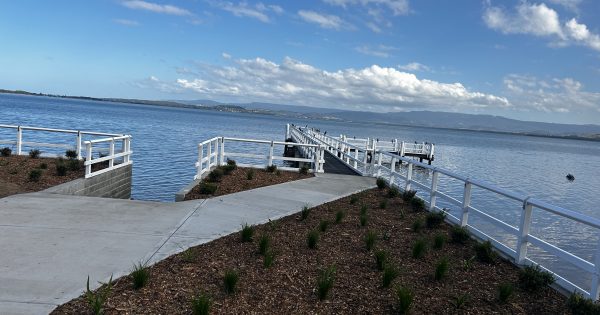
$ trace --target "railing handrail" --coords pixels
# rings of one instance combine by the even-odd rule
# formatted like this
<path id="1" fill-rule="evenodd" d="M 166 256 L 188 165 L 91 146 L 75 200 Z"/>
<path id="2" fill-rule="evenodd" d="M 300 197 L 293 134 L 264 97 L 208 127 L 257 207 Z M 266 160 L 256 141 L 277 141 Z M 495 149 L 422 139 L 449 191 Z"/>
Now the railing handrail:
<path id="1" fill-rule="evenodd" d="M 121 134 L 106 133 L 98 132 L 87 131 L 75 130 L 66 129 L 48 128 L 28 126 L 12 125 L 8 125 L 0 124 L 0 128 L 4 128 L 17 129 L 19 128 L 23 130 L 30 130 L 39 131 L 54 132 L 74 134 L 80 133 L 83 134 L 98 136 L 107 136 L 111 137 L 124 136 Z"/>
<path id="2" fill-rule="evenodd" d="M 119 136 L 85 141 L 82 143 L 85 145 L 87 154 L 84 164 L 85 168 L 85 178 L 90 178 L 97 175 L 132 164 L 131 156 L 133 152 L 131 149 L 131 135 L 123 135 Z M 102 143 L 109 143 L 109 150 L 108 155 L 95 158 L 93 156 L 93 145 Z M 108 160 L 108 167 L 100 170 L 94 171 L 92 169 L 92 165 L 104 162 Z M 115 141 L 122 141 L 122 151 L 120 152 L 115 151 Z M 116 163 L 118 158 L 122 158 L 121 163 Z"/>

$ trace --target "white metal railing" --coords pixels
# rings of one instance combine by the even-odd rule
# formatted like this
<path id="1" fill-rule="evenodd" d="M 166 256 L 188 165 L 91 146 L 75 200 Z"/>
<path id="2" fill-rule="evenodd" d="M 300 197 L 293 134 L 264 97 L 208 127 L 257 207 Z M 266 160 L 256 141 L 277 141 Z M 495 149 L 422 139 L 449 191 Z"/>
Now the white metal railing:
<path id="1" fill-rule="evenodd" d="M 258 163 L 237 163 L 239 167 L 259 168 L 263 168 L 274 165 L 274 161 L 282 161 L 308 163 L 312 166 L 308 171 L 316 173 L 323 172 L 324 156 L 324 148 L 317 144 L 286 142 L 264 140 L 248 139 L 225 137 L 215 137 L 198 144 L 198 159 L 195 164 L 197 171 L 194 179 L 201 179 L 205 173 L 220 165 L 225 165 L 228 158 L 241 158 L 246 160 L 261 161 Z M 294 146 L 306 157 L 288 157 L 276 154 L 276 147 L 284 147 L 287 146 Z M 245 152 L 234 152 L 235 145 L 240 143 L 251 144 L 261 147 L 260 152 L 249 153 Z M 298 171 L 300 168 L 279 165 L 278 169 L 290 171 Z"/>
<path id="2" fill-rule="evenodd" d="M 390 152 L 394 152 L 402 156 L 409 155 L 418 155 L 432 159 L 434 155 L 434 144 L 430 143 L 413 143 L 401 141 L 400 143 L 397 138 L 390 141 L 370 138 L 350 138 L 345 135 L 340 135 L 339 140 L 358 147 L 366 147 L 368 144 L 371 150 L 378 150 Z"/>
<path id="3" fill-rule="evenodd" d="M 120 136 L 86 141 L 84 142 L 86 149 L 86 158 L 84 163 L 85 167 L 85 178 L 89 178 L 100 174 L 132 164 L 131 155 L 133 153 L 131 150 L 131 136 L 129 135 Z M 102 145 L 104 144 L 108 144 L 108 154 L 105 155 L 101 154 L 96 158 L 94 158 L 94 146 Z M 93 170 L 93 164 L 105 163 L 108 162 L 108 165 L 104 168 L 97 170 Z M 115 145 L 117 142 L 121 142 L 121 151 L 115 150 Z"/>
<path id="4" fill-rule="evenodd" d="M 597 300 L 599 296 L 600 286 L 600 237 L 597 242 L 593 261 L 589 261 L 531 234 L 532 214 L 534 209 L 557 215 L 566 219 L 581 223 L 596 230 L 600 229 L 600 220 L 580 213 L 557 206 L 529 196 L 504 189 L 493 184 L 463 176 L 447 170 L 429 165 L 382 150 L 375 151 L 375 155 L 371 162 L 371 167 L 360 165 L 357 159 L 348 152 L 347 147 L 352 147 L 358 152 L 363 149 L 345 141 L 306 129 L 292 127 L 291 133 L 301 133 L 296 139 L 311 138 L 311 141 L 327 143 L 325 149 L 348 166 L 358 171 L 365 176 L 372 176 L 384 178 L 389 184 L 404 190 L 416 188 L 427 193 L 429 198 L 423 198 L 428 204 L 428 211 L 447 211 L 437 205 L 440 199 L 456 206 L 460 209 L 458 217 L 446 212 L 448 221 L 454 224 L 465 227 L 476 237 L 482 240 L 489 240 L 497 250 L 512 258 L 517 265 L 540 265 L 528 256 L 528 245 L 536 246 L 554 255 L 562 261 L 567 262 L 581 270 L 592 274 L 589 291 L 580 287 L 572 281 L 545 267 L 540 267 L 554 274 L 557 280 L 557 284 L 570 292 L 577 291 L 592 299 Z M 475 187 L 494 194 L 499 197 L 515 201 L 521 203 L 520 226 L 514 226 L 476 208 L 472 204 L 472 190 Z M 469 214 L 475 214 L 486 222 L 517 238 L 516 250 L 469 224 Z M 464 188 L 460 197 L 454 197 L 441 191 L 439 178 L 442 175 L 462 183 Z M 416 167 L 430 174 L 431 181 L 427 183 L 420 182 L 413 175 L 413 171 Z M 397 164 L 402 162 L 407 164 L 405 172 L 395 168 Z"/>

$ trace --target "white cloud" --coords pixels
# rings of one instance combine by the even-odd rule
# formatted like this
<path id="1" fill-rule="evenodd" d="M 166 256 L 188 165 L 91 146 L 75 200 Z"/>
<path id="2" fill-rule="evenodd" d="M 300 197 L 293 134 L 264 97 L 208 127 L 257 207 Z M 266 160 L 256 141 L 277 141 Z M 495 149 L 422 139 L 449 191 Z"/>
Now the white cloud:
<path id="1" fill-rule="evenodd" d="M 374 7 L 372 6 L 383 8 L 390 11 L 395 15 L 404 15 L 410 12 L 409 4 L 409 0 L 325 0 L 323 1 L 332 5 L 340 6 L 345 8 L 352 5 L 360 5 L 366 7 Z"/>
<path id="2" fill-rule="evenodd" d="M 236 4 L 231 2 L 213 2 L 214 5 L 224 10 L 229 12 L 238 17 L 248 17 L 256 19 L 262 22 L 267 23 L 271 21 L 269 13 L 281 14 L 284 12 L 283 8 L 277 5 L 266 5 L 260 2 L 250 6 L 247 2 L 240 2 Z"/>
<path id="3" fill-rule="evenodd" d="M 600 52 L 600 36 L 589 31 L 586 25 L 578 23 L 574 17 L 563 24 L 560 20 L 557 12 L 543 4 L 530 4 L 525 1 L 516 6 L 516 11 L 512 13 L 508 12 L 501 7 L 488 6 L 485 11 L 483 17 L 484 21 L 488 27 L 506 34 L 529 34 L 541 37 L 547 37 L 553 40 L 553 46 L 561 47 L 571 44 L 576 44 L 586 46 Z"/>
<path id="4" fill-rule="evenodd" d="M 355 47 L 356 51 L 362 54 L 378 57 L 382 58 L 386 58 L 390 57 L 390 52 L 397 49 L 394 47 L 382 45 L 380 45 L 375 47 L 374 48 L 369 46 L 363 46 Z"/>
<path id="5" fill-rule="evenodd" d="M 231 55 L 225 52 L 223 52 L 222 55 L 223 58 L 226 59 L 231 59 L 232 57 Z"/>
<path id="6" fill-rule="evenodd" d="M 126 26 L 139 26 L 140 24 L 140 23 L 134 20 L 122 19 L 114 19 L 113 22 Z"/>
<path id="7" fill-rule="evenodd" d="M 589 92 L 583 91 L 583 85 L 579 82 L 571 78 L 555 78 L 548 80 L 541 80 L 533 76 L 529 76 L 516 74 L 511 74 L 504 78 L 504 85 L 513 104 L 518 104 L 520 109 L 562 113 L 569 112 L 580 112 L 591 111 L 600 112 L 600 93 Z"/>
<path id="8" fill-rule="evenodd" d="M 182 16 L 191 16 L 192 14 L 191 12 L 185 9 L 176 6 L 170 5 L 163 5 L 145 1 L 137 0 L 129 0 L 121 2 L 122 5 L 131 9 L 151 11 L 151 12 Z"/>
<path id="9" fill-rule="evenodd" d="M 318 13 L 313 11 L 299 10 L 298 15 L 305 21 L 311 23 L 316 24 L 323 28 L 330 29 L 339 30 L 343 28 L 347 25 L 340 17 L 334 15 L 330 15 Z"/>
<path id="10" fill-rule="evenodd" d="M 207 66 L 199 67 L 197 74 L 178 79 L 175 84 L 176 89 L 183 89 L 196 92 L 203 97 L 225 98 L 234 101 L 262 101 L 353 109 L 375 109 L 383 111 L 417 108 L 448 109 L 452 110 L 462 108 L 511 107 L 509 101 L 505 98 L 470 90 L 459 83 L 445 83 L 417 78 L 414 74 L 375 65 L 361 69 L 343 69 L 335 71 L 324 70 L 287 57 L 280 64 L 260 58 L 235 60 L 232 66 Z"/>
<path id="11" fill-rule="evenodd" d="M 382 30 L 378 25 L 373 22 L 368 22 L 367 21 L 366 26 L 374 32 L 377 33 L 381 33 L 382 31 Z"/>
<path id="12" fill-rule="evenodd" d="M 430 67 L 427 66 L 423 64 L 416 62 L 412 62 L 404 65 L 398 65 L 398 68 L 405 71 L 420 72 L 429 72 L 431 71 Z"/>
<path id="13" fill-rule="evenodd" d="M 555 4 L 560 5 L 572 11 L 577 12 L 579 11 L 579 6 L 582 1 L 583 0 L 549 0 L 549 2 Z"/>

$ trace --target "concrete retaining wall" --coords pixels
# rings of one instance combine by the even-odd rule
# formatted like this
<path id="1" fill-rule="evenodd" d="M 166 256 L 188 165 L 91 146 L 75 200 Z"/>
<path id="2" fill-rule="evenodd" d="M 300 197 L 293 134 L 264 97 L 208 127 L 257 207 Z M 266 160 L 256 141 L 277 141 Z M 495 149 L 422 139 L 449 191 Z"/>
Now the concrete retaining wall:
<path id="1" fill-rule="evenodd" d="M 51 193 L 82 196 L 115 198 L 120 199 L 131 199 L 132 171 L 132 165 L 128 165 L 87 179 L 83 178 L 72 181 L 56 186 L 49 188 L 43 192 Z"/>

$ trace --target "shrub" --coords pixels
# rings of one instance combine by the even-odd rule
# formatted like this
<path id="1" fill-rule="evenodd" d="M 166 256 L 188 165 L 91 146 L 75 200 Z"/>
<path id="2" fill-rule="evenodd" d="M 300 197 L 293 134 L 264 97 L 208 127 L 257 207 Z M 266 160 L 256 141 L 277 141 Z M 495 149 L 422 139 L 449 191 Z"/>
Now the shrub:
<path id="1" fill-rule="evenodd" d="M 246 171 L 246 179 L 248 180 L 252 180 L 254 177 L 255 171 L 252 169 L 250 169 Z"/>
<path id="2" fill-rule="evenodd" d="M 452 242 L 462 244 L 464 244 L 469 240 L 470 236 L 467 227 L 453 226 L 451 230 L 451 238 Z"/>
<path id="3" fill-rule="evenodd" d="M 398 269 L 394 266 L 390 264 L 386 264 L 383 271 L 382 278 L 382 284 L 383 288 L 388 288 L 393 281 L 397 278 L 398 274 Z"/>
<path id="4" fill-rule="evenodd" d="M 414 190 L 407 190 L 402 193 L 402 200 L 406 203 L 410 202 L 415 196 L 416 195 L 416 191 Z"/>
<path id="5" fill-rule="evenodd" d="M 237 168 L 237 164 L 235 160 L 229 159 L 228 158 L 226 164 L 229 166 L 233 166 L 234 169 Z"/>
<path id="6" fill-rule="evenodd" d="M 412 198 L 410 202 L 412 208 L 414 212 L 424 211 L 426 207 L 425 203 L 422 198 L 415 197 L 413 198 Z"/>
<path id="7" fill-rule="evenodd" d="M 299 174 L 302 175 L 307 175 L 309 172 L 309 168 L 305 166 L 301 166 L 303 167 L 299 168 Z"/>
<path id="8" fill-rule="evenodd" d="M 343 219 L 345 216 L 345 212 L 341 210 L 340 210 L 336 212 L 336 217 L 335 221 L 336 223 L 340 223 Z"/>
<path id="9" fill-rule="evenodd" d="M 39 166 L 40 169 L 47 169 L 48 167 L 47 163 L 41 163 Z"/>
<path id="10" fill-rule="evenodd" d="M 422 258 L 423 257 L 427 250 L 427 244 L 425 240 L 423 239 L 419 239 L 413 244 L 412 251 L 412 257 L 416 259 Z"/>
<path id="11" fill-rule="evenodd" d="M 270 248 L 271 240 L 269 236 L 265 234 L 263 234 L 259 240 L 258 249 L 258 250 L 261 255 L 265 255 L 269 249 Z"/>
<path id="12" fill-rule="evenodd" d="M 411 290 L 407 288 L 402 287 L 398 287 L 396 291 L 396 297 L 398 304 L 398 310 L 399 314 L 406 314 L 409 312 L 411 305 L 413 301 L 413 294 Z"/>
<path id="13" fill-rule="evenodd" d="M 438 212 L 431 212 L 426 215 L 426 224 L 427 228 L 431 228 L 430 229 L 439 227 L 444 221 L 446 217 L 446 213 L 442 211 Z"/>
<path id="14" fill-rule="evenodd" d="M 88 275 L 86 286 L 85 299 L 93 314 L 98 315 L 103 313 L 104 309 L 104 305 L 112 288 L 112 276 L 105 285 L 94 292 L 90 290 L 89 283 L 89 277 Z"/>
<path id="15" fill-rule="evenodd" d="M 70 159 L 68 162 L 68 169 L 72 171 L 77 171 L 81 169 L 81 165 L 82 165 L 79 160 L 75 159 Z"/>
<path id="16" fill-rule="evenodd" d="M 534 266 L 526 266 L 519 271 L 519 283 L 522 288 L 526 290 L 531 292 L 539 290 L 547 286 L 552 284 L 555 280 L 554 276 L 550 273 L 541 269 L 538 265 Z"/>
<path id="17" fill-rule="evenodd" d="M 472 256 L 471 258 L 465 259 L 463 261 L 463 268 L 468 271 L 472 270 L 473 268 L 473 263 L 476 257 L 477 256 Z"/>
<path id="18" fill-rule="evenodd" d="M 318 231 L 314 230 L 313 230 L 309 232 L 307 236 L 307 242 L 308 248 L 313 249 L 314 249 L 318 246 L 317 245 L 319 239 L 319 235 Z"/>
<path id="19" fill-rule="evenodd" d="M 474 245 L 474 249 L 476 254 L 477 259 L 481 262 L 486 263 L 492 263 L 496 260 L 497 254 L 497 253 L 493 251 L 491 242 L 489 240 L 482 243 L 478 243 Z"/>
<path id="20" fill-rule="evenodd" d="M 59 176 L 66 176 L 67 174 L 67 166 L 63 163 L 57 163 L 55 166 L 56 170 L 56 174 Z"/>
<path id="21" fill-rule="evenodd" d="M 320 271 L 319 275 L 317 279 L 317 290 L 319 299 L 322 300 L 326 299 L 330 291 L 333 286 L 335 279 L 336 270 L 335 266 L 331 266 L 321 271 Z"/>
<path id="22" fill-rule="evenodd" d="M 77 151 L 75 150 L 66 150 L 65 155 L 67 158 L 72 159 L 76 159 L 78 155 Z"/>
<path id="23" fill-rule="evenodd" d="M 197 253 L 191 248 L 189 248 L 182 252 L 181 256 L 183 261 L 187 263 L 191 263 L 195 261 L 197 257 Z"/>
<path id="24" fill-rule="evenodd" d="M 377 250 L 374 255 L 376 264 L 378 270 L 383 270 L 386 264 L 389 257 L 389 253 L 387 251 L 383 250 Z"/>
<path id="25" fill-rule="evenodd" d="M 381 201 L 380 200 L 379 207 L 381 209 L 386 209 L 387 207 L 387 200 L 385 199 Z"/>
<path id="26" fill-rule="evenodd" d="M 437 280 L 441 280 L 446 277 L 449 267 L 449 262 L 447 258 L 442 258 L 437 262 L 435 270 L 434 278 Z"/>
<path id="27" fill-rule="evenodd" d="M 321 232 L 325 232 L 327 229 L 329 225 L 329 221 L 325 220 L 321 220 L 319 224 L 319 229 Z"/>
<path id="28" fill-rule="evenodd" d="M 365 226 L 367 225 L 368 217 L 366 214 L 361 214 L 359 220 L 360 220 L 360 224 L 361 226 Z"/>
<path id="29" fill-rule="evenodd" d="M 12 151 L 9 147 L 5 147 L 1 149 L 0 150 L 0 156 L 4 157 L 8 157 L 11 156 L 12 152 Z"/>
<path id="30" fill-rule="evenodd" d="M 277 170 L 277 166 L 275 165 L 270 165 L 265 168 L 266 171 L 270 173 L 275 173 Z"/>
<path id="31" fill-rule="evenodd" d="M 311 211 L 308 205 L 303 206 L 303 207 L 301 211 L 301 220 L 303 221 L 307 219 L 310 214 L 310 210 Z"/>
<path id="32" fill-rule="evenodd" d="M 503 283 L 505 284 L 500 284 L 498 288 L 498 298 L 501 303 L 506 303 L 510 297 L 513 293 L 514 289 L 513 285 L 510 283 Z"/>
<path id="33" fill-rule="evenodd" d="M 42 175 L 42 170 L 38 169 L 34 169 L 30 171 L 28 177 L 29 181 L 34 182 L 38 182 L 40 179 Z"/>
<path id="34" fill-rule="evenodd" d="M 254 231 L 254 227 L 245 223 L 242 227 L 241 234 L 241 238 L 242 242 L 251 242 L 253 238 Z"/>
<path id="35" fill-rule="evenodd" d="M 191 304 L 192 314 L 195 315 L 207 315 L 210 313 L 210 309 L 212 304 L 211 298 L 207 295 L 203 293 L 202 293 L 197 296 L 193 298 Z"/>
<path id="36" fill-rule="evenodd" d="M 567 306 L 571 311 L 573 315 L 581 315 L 596 314 L 600 314 L 600 305 L 595 302 L 591 299 L 585 298 L 579 293 L 575 292 L 571 294 L 567 302 Z"/>
<path id="37" fill-rule="evenodd" d="M 367 205 L 362 205 L 360 209 L 360 214 L 362 215 L 366 215 L 367 213 L 368 208 Z"/>
<path id="38" fill-rule="evenodd" d="M 218 188 L 216 184 L 203 182 L 199 186 L 199 190 L 201 194 L 210 195 L 214 194 Z"/>
<path id="39" fill-rule="evenodd" d="M 208 175 L 208 180 L 213 183 L 218 182 L 221 180 L 224 174 L 223 170 L 220 168 L 214 168 Z"/>
<path id="40" fill-rule="evenodd" d="M 239 279 L 239 275 L 237 271 L 233 270 L 227 270 L 224 275 L 224 289 L 227 294 L 231 294 L 235 293 L 237 284 Z"/>
<path id="41" fill-rule="evenodd" d="M 220 167 L 220 168 L 223 172 L 224 175 L 230 175 L 237 167 L 236 165 L 232 165 L 228 164 L 226 165 Z"/>
<path id="42" fill-rule="evenodd" d="M 390 186 L 389 190 L 388 191 L 388 198 L 394 198 L 399 196 L 400 195 L 400 191 L 396 187 Z"/>
<path id="43" fill-rule="evenodd" d="M 370 251 L 373 247 L 377 238 L 377 237 L 376 233 L 372 231 L 368 231 L 364 239 L 367 251 Z"/>
<path id="44" fill-rule="evenodd" d="M 30 149 L 29 156 L 30 158 L 35 159 L 39 158 L 40 154 L 41 156 L 41 151 L 37 149 L 32 149 L 31 151 Z"/>
<path id="45" fill-rule="evenodd" d="M 433 244 L 433 248 L 436 249 L 442 249 L 444 245 L 446 242 L 446 236 L 443 234 L 437 234 L 434 238 Z"/>
<path id="46" fill-rule="evenodd" d="M 418 218 L 413 222 L 412 226 L 412 230 L 417 233 L 419 233 L 423 228 L 423 220 L 421 218 Z"/>
<path id="47" fill-rule="evenodd" d="M 138 265 L 134 265 L 131 274 L 133 282 L 133 286 L 136 290 L 141 288 L 143 287 L 148 283 L 150 275 L 148 268 L 140 262 Z"/>
<path id="48" fill-rule="evenodd" d="M 267 268 L 271 267 L 275 260 L 275 256 L 276 256 L 275 252 L 271 249 L 264 254 L 263 259 L 263 265 L 266 269 Z"/>
<path id="49" fill-rule="evenodd" d="M 354 204 L 358 202 L 359 200 L 359 199 L 358 195 L 352 195 L 350 199 L 350 204 Z"/>
<path id="50" fill-rule="evenodd" d="M 457 311 L 462 309 L 466 306 L 469 301 L 469 295 L 466 293 L 453 297 L 450 301 L 450 303 Z"/>
<path id="51" fill-rule="evenodd" d="M 381 189 L 383 189 L 388 186 L 387 185 L 386 181 L 382 177 L 378 177 L 380 178 L 377 178 L 376 183 L 378 188 Z"/>

